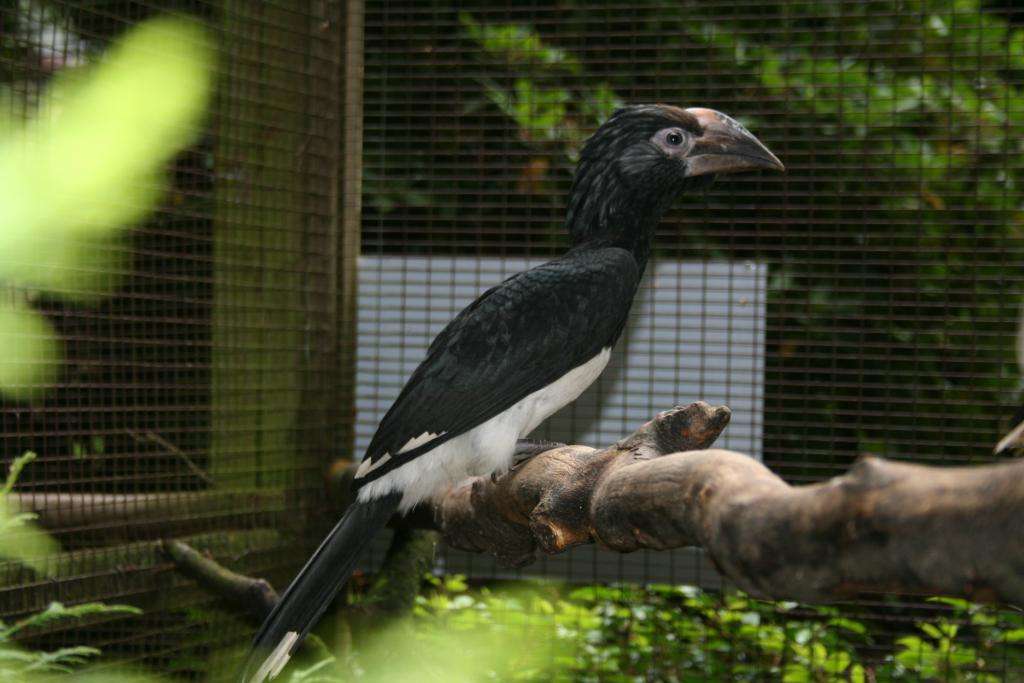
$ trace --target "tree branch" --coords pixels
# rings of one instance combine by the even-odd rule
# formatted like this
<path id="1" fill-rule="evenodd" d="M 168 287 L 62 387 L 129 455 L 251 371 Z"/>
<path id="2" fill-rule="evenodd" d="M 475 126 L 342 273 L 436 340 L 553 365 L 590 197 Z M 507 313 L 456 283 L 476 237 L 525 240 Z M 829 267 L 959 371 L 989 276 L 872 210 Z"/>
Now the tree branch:
<path id="1" fill-rule="evenodd" d="M 206 590 L 225 601 L 240 613 L 246 615 L 257 627 L 268 616 L 279 600 L 279 596 L 269 582 L 264 579 L 246 576 L 232 571 L 183 542 L 175 540 L 164 540 L 161 544 L 163 553 L 174 563 L 179 571 L 195 581 Z M 320 638 L 314 634 L 309 634 L 301 648 L 317 662 L 333 655 Z"/>
<path id="2" fill-rule="evenodd" d="M 289 509 L 281 490 L 259 490 L 237 491 L 203 490 L 128 494 L 107 493 L 14 491 L 3 497 L 10 512 L 31 512 L 37 514 L 39 524 L 48 530 L 62 532 L 61 542 L 66 546 L 110 545 L 116 542 L 184 535 L 213 528 L 232 529 L 256 524 L 281 528 L 288 518 L 281 510 Z M 260 510 L 255 519 L 249 510 Z"/>
<path id="3" fill-rule="evenodd" d="M 163 553 L 173 562 L 181 573 L 194 580 L 205 589 L 230 603 L 241 612 L 246 614 L 257 624 L 261 623 L 277 603 L 279 596 L 272 586 L 265 579 L 248 577 L 230 570 L 181 541 L 173 540 L 164 540 L 161 545 Z"/>
<path id="4" fill-rule="evenodd" d="M 659 542 L 660 532 L 648 525 L 638 526 L 626 522 L 627 516 L 659 502 L 647 487 L 634 480 L 634 468 L 644 468 L 666 453 L 708 447 L 727 425 L 731 415 L 729 409 L 699 402 L 662 413 L 616 444 L 602 450 L 576 445 L 560 446 L 538 454 L 499 479 L 475 478 L 452 489 L 434 510 L 446 542 L 463 550 L 491 553 L 506 565 L 521 566 L 534 561 L 537 547 L 551 555 L 577 545 L 604 540 L 603 535 L 626 533 L 639 541 L 635 547 L 622 547 L 622 542 L 603 544 L 624 551 L 647 547 L 662 549 L 676 546 Z"/>
<path id="5" fill-rule="evenodd" d="M 505 564 L 522 565 L 534 561 L 536 549 L 553 554 L 583 543 L 596 543 L 619 552 L 699 546 L 705 549 L 722 574 L 748 593 L 767 598 L 824 602 L 868 592 L 957 595 L 980 601 L 1024 602 L 1024 545 L 1018 532 L 1024 522 L 1024 461 L 965 468 L 937 468 L 864 457 L 846 474 L 818 484 L 792 487 L 757 461 L 741 453 L 707 448 L 729 420 L 729 409 L 700 403 L 664 412 L 621 441 L 601 451 L 582 446 L 561 446 L 541 453 L 498 479 L 476 478 L 454 487 L 433 509 L 434 522 L 450 545 L 461 549 L 492 554 Z"/>
<path id="6" fill-rule="evenodd" d="M 430 569 L 437 540 L 437 532 L 401 527 L 395 534 L 379 572 L 374 578 L 365 598 L 351 616 L 362 619 L 399 616 L 412 610 L 424 574 Z M 248 618 L 255 625 L 260 625 L 278 603 L 279 595 L 267 580 L 236 573 L 186 543 L 176 540 L 163 540 L 160 547 L 163 553 L 180 572 Z M 310 634 L 303 647 L 315 662 L 332 656 L 325 644 L 315 634 Z"/>

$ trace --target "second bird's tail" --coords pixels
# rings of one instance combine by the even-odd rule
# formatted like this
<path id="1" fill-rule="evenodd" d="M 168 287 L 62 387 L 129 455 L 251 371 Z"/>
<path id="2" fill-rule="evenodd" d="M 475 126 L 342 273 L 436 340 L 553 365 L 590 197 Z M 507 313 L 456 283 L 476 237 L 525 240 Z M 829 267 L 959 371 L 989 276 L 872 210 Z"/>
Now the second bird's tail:
<path id="1" fill-rule="evenodd" d="M 373 500 L 353 503 L 341 519 L 289 586 L 256 635 L 246 659 L 241 678 L 242 683 L 260 683 L 277 675 L 308 632 L 315 624 L 354 571 L 356 561 L 363 550 L 396 510 L 402 497 L 400 493 L 395 493 Z"/>

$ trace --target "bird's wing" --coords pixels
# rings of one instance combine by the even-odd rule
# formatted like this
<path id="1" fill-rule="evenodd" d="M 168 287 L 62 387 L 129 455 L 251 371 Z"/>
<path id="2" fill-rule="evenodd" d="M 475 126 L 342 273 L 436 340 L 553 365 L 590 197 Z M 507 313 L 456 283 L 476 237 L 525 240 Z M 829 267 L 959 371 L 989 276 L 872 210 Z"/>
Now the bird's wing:
<path id="1" fill-rule="evenodd" d="M 616 341 L 625 323 L 640 276 L 635 259 L 624 249 L 610 247 L 576 252 L 518 274 L 484 293 L 447 325 L 431 344 L 425 359 L 412 374 L 401 393 L 382 420 L 363 460 L 363 474 L 355 482 L 361 487 L 443 443 L 479 425 L 587 361 Z"/>

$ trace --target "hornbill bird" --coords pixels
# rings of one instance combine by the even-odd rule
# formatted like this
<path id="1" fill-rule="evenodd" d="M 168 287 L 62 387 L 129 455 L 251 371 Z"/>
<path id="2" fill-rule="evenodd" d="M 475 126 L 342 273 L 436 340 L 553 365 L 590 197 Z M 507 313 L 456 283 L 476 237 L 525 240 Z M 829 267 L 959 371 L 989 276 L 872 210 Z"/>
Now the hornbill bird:
<path id="1" fill-rule="evenodd" d="M 275 676 L 348 579 L 359 554 L 393 514 L 440 495 L 461 479 L 507 470 L 517 442 L 555 412 L 575 399 L 601 374 L 624 327 L 650 253 L 652 240 L 662 215 L 683 191 L 708 184 L 716 175 L 756 169 L 785 170 L 781 162 L 736 120 L 706 107 L 686 109 L 664 105 L 636 105 L 617 110 L 584 144 L 568 198 L 566 224 L 572 244 L 567 253 L 549 262 L 513 276 L 482 294 L 441 331 L 381 422 L 356 473 L 357 498 L 285 592 L 256 635 L 242 674 L 246 683 Z"/>

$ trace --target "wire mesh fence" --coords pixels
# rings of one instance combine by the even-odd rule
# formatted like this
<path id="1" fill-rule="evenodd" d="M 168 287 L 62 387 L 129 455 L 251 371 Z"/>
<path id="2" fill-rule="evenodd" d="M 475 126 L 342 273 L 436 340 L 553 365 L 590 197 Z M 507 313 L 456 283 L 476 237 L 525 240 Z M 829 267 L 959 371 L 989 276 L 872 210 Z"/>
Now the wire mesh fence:
<path id="1" fill-rule="evenodd" d="M 113 618 L 84 632 L 57 623 L 41 638 L 52 647 L 88 643 L 118 656 L 143 660 L 168 673 L 199 674 L 209 653 L 248 637 L 250 627 L 212 608 L 211 600 L 177 575 L 158 549 L 159 538 L 183 537 L 216 556 L 237 558 L 280 585 L 286 582 L 297 558 L 316 540 L 308 522 L 320 505 L 320 475 L 328 453 L 337 452 L 344 412 L 337 402 L 337 185 L 342 172 L 342 9 L 340 3 L 54 2 L 27 0 L 0 4 L 0 67 L 5 95 L 2 116 L 26 119 L 44 115 L 45 89 L 66 72 L 96 59 L 133 27 L 156 15 L 192 16 L 202 22 L 216 46 L 216 88 L 208 113 L 190 134 L 195 142 L 171 163 L 160 205 L 121 242 L 104 247 L 122 266 L 106 298 L 82 302 L 69 291 L 10 290 L 43 313 L 63 349 L 64 361 L 52 386 L 42 399 L 4 401 L 0 445 L 6 462 L 30 450 L 39 456 L 21 475 L 16 493 L 25 508 L 37 510 L 63 550 L 45 561 L 48 576 L 6 565 L 0 605 L 3 620 L 41 609 L 53 599 L 71 604 L 94 600 L 135 603 L 145 610 L 139 619 Z M 180 44 L 174 50 L 193 51 L 197 45 Z"/>
<path id="2" fill-rule="evenodd" d="M 746 418 L 756 425 L 765 463 L 794 483 L 836 475 L 865 453 L 947 464 L 985 462 L 1018 401 L 1012 348 L 1020 285 L 1017 271 L 1020 157 L 1022 52 L 1019 12 L 994 3 L 782 2 L 671 3 L 367 3 L 364 253 L 424 255 L 438 263 L 453 253 L 479 259 L 553 256 L 567 245 L 557 230 L 579 140 L 619 103 L 660 102 L 708 106 L 739 116 L 787 165 L 786 175 L 734 177 L 685 202 L 664 221 L 655 243 L 656 263 L 756 265 L 768 269 L 761 344 L 745 353 L 762 357 L 763 374 L 729 370 L 723 387 L 679 387 L 673 402 L 758 395 L 763 382 L 763 401 Z M 914 623 L 937 612 L 913 597 L 868 596 L 843 610 L 889 636 L 864 649 L 881 658 Z M 692 557 L 618 559 L 609 570 L 625 580 L 714 580 Z M 676 365 L 656 364 L 629 402 L 641 403 L 660 379 L 682 367 L 689 380 L 731 359 L 727 342 L 676 355 Z M 745 295 L 732 280 L 708 277 L 701 285 L 672 293 L 679 302 L 730 299 L 736 306 L 716 313 L 732 318 Z M 657 316 L 646 336 L 680 339 L 684 328 L 705 333 L 716 326 L 713 317 Z M 589 548 L 551 573 L 572 580 L 609 579 L 598 554 Z M 594 415 L 576 406 L 563 412 L 562 436 L 588 433 Z M 1003 660 L 988 669 L 1007 676 L 1017 665 Z M 360 387 L 387 398 L 398 387 Z M 603 377 L 592 391 L 603 398 L 611 378 Z M 480 277 L 480 290 L 499 279 Z M 980 639 L 968 625 L 962 637 Z M 421 318 L 403 309 L 407 323 Z"/>
<path id="3" fill-rule="evenodd" d="M 160 205 L 121 242 L 106 247 L 121 263 L 100 301 L 4 283 L 6 293 L 42 312 L 64 351 L 57 377 L 42 397 L 4 400 L 0 414 L 0 447 L 4 461 L 35 451 L 16 488 L 63 546 L 44 577 L 16 563 L 4 563 L 0 617 L 6 621 L 57 600 L 131 602 L 145 611 L 85 630 L 58 627 L 36 636 L 54 644 L 90 643 L 173 674 L 201 677 L 210 652 L 245 640 L 251 628 L 228 615 L 162 558 L 157 540 L 175 536 L 282 587 L 331 517 L 322 495 L 322 470 L 334 458 L 358 452 L 435 332 L 463 303 L 512 272 L 565 250 L 564 200 L 580 143 L 616 106 L 643 101 L 713 107 L 739 118 L 786 163 L 787 174 L 734 176 L 680 202 L 659 227 L 652 266 L 612 371 L 538 434 L 603 447 L 657 411 L 698 399 L 728 404 L 736 411 L 727 445 L 753 454 L 794 484 L 833 477 L 864 453 L 939 464 L 986 463 L 1020 400 L 1013 348 L 1020 296 L 1024 97 L 1024 16 L 1010 1 L 703 0 L 699 2 L 336 2 L 64 2 L 0 1 L 0 116 L 19 121 L 37 116 L 54 75 L 94 60 L 117 37 L 150 16 L 167 12 L 199 18 L 216 43 L 216 93 L 190 147 L 174 159 Z M 994 626 L 914 596 L 867 595 L 837 608 L 839 616 L 867 624 L 873 637 L 856 648 L 863 661 L 882 662 L 921 620 L 959 620 L 961 651 L 974 648 L 968 671 L 1011 680 L 1021 675 L 1020 654 L 985 642 L 1014 631 L 1014 612 L 996 612 Z M 720 583 L 706 561 L 691 551 L 616 557 L 585 547 L 518 573 L 471 555 L 443 552 L 437 567 L 482 581 L 540 575 L 578 583 Z M 814 641 L 821 612 L 774 606 L 787 642 Z M 704 620 L 698 640 L 711 647 L 724 625 Z M 624 603 L 656 600 L 621 589 Z"/>

